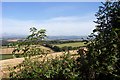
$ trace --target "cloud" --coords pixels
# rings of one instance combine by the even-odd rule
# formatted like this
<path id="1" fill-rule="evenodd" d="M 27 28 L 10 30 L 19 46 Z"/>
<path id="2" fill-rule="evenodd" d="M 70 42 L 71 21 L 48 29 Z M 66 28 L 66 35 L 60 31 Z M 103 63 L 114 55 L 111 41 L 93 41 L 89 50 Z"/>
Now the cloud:
<path id="1" fill-rule="evenodd" d="M 12 34 L 27 34 L 29 29 L 29 27 L 34 26 L 34 23 L 36 22 L 32 21 L 24 21 L 12 19 L 8 19 L 6 18 L 4 19 L 3 17 L 2 23 L 3 29 L 3 33 L 5 33 L 9 34 L 7 33 Z"/>
<path id="2" fill-rule="evenodd" d="M 12 19 L 6 19 L 8 18 L 3 19 L 3 32 L 5 33 L 20 34 L 29 34 L 29 28 L 34 26 L 39 29 L 43 28 L 47 30 L 47 34 L 50 35 L 87 35 L 91 33 L 94 28 L 95 24 L 93 23 L 93 19 L 95 19 L 91 16 L 93 15 L 89 16 L 91 15 L 87 16 L 82 16 L 84 17 L 78 16 L 63 16 L 51 18 L 52 19 L 42 20 L 37 21 L 35 20 L 30 20 L 24 21 Z"/>

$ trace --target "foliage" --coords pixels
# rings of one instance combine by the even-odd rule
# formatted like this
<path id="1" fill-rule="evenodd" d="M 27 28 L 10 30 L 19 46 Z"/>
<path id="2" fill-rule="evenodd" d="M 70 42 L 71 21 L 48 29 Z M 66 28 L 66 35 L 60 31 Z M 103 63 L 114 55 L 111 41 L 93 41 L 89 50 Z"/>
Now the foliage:
<path id="1" fill-rule="evenodd" d="M 31 56 L 38 55 L 42 55 L 43 51 L 40 49 L 40 45 L 36 45 L 40 43 L 38 42 L 43 42 L 44 38 L 45 40 L 46 34 L 45 32 L 47 31 L 43 29 L 36 31 L 38 30 L 34 27 L 32 28 L 30 28 L 30 30 L 31 34 L 23 41 L 21 41 L 15 42 L 17 43 L 13 46 L 17 47 L 12 51 L 14 52 L 12 52 L 15 57 L 15 54 L 19 54 L 17 53 L 21 54 L 21 56 L 25 57 L 29 57 L 30 59 Z"/>
<path id="2" fill-rule="evenodd" d="M 74 56 L 73 58 L 68 51 L 68 53 L 63 53 L 65 54 L 59 57 L 50 57 L 52 58 L 47 57 L 47 53 L 45 53 L 39 48 L 37 47 L 40 46 L 35 44 L 41 41 L 41 42 L 45 41 L 43 40 L 46 35 L 44 35 L 45 33 L 45 29 L 43 33 L 42 31 L 42 35 L 41 34 L 36 28 L 31 28 L 32 34 L 26 38 L 27 39 L 23 42 L 18 42 L 17 46 L 16 44 L 16 48 L 13 52 L 13 54 L 17 54 L 19 52 L 23 55 L 25 59 L 22 63 L 18 65 L 13 68 L 10 69 L 10 78 L 13 79 L 24 79 L 29 80 L 27 79 L 32 80 L 30 79 L 39 80 L 64 80 L 77 79 L 78 77 L 78 71 L 76 71 L 76 67 L 75 69 L 77 63 Z M 37 36 L 40 35 L 41 35 L 41 36 Z"/>
<path id="3" fill-rule="evenodd" d="M 78 58 L 78 62 L 79 60 L 81 64 L 78 66 L 80 66 L 79 69 L 81 71 L 82 79 L 87 80 L 107 80 L 107 79 L 111 80 L 115 80 L 120 79 L 120 46 L 120 1 L 116 2 L 111 2 L 107 1 L 109 2 L 101 3 L 104 5 L 99 7 L 99 11 L 96 14 L 97 20 L 94 22 L 97 23 L 96 29 L 94 29 L 92 34 L 89 37 L 89 41 L 87 45 L 88 51 L 86 56 Z"/>
<path id="4" fill-rule="evenodd" d="M 43 60 L 38 60 L 38 58 L 36 59 L 30 59 L 26 60 L 21 64 L 17 65 L 19 66 L 14 67 L 15 70 L 19 69 L 19 71 L 13 71 L 11 74 L 11 79 L 22 79 L 20 78 L 26 79 L 43 80 L 64 80 L 77 79 L 78 77 L 78 71 L 75 70 L 76 64 L 75 60 L 73 59 L 75 58 L 70 58 L 71 55 L 70 54 L 66 54 L 65 52 L 65 54 L 59 57 L 56 57 L 54 60 L 53 58 L 47 59 L 45 61 L 45 57 Z"/>
<path id="5" fill-rule="evenodd" d="M 46 41 L 46 43 L 53 44 L 60 44 L 71 43 L 84 42 L 84 40 L 49 40 L 51 41 Z"/>
<path id="6" fill-rule="evenodd" d="M 60 47 L 51 45 L 52 44 L 46 43 L 41 46 L 47 47 L 51 49 L 56 52 L 61 52 L 62 51 Z"/>
<path id="7" fill-rule="evenodd" d="M 59 45 L 54 45 L 47 43 L 44 44 L 42 45 L 51 49 L 56 52 L 66 51 L 71 50 L 76 50 L 80 48 L 80 47 L 84 47 L 82 46 L 80 46 L 77 45 L 81 45 L 82 44 L 76 43 L 78 44 L 76 45 L 79 47 L 67 46 L 66 47 L 64 43 L 61 47 L 61 43 L 59 47 Z M 75 43 L 74 41 L 73 45 Z M 80 43 L 81 43 L 81 42 L 80 41 Z M 68 42 L 68 44 L 69 44 L 69 43 Z M 72 44 L 72 43 L 71 42 L 71 44 Z M 64 45 L 64 46 L 63 47 L 63 45 Z"/>

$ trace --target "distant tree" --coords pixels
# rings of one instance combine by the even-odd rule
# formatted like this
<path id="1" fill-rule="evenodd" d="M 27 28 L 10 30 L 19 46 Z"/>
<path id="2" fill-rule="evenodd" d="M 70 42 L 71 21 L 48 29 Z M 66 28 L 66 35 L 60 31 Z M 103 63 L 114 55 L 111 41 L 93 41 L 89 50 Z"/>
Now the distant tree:
<path id="1" fill-rule="evenodd" d="M 68 50 L 72 50 L 73 49 L 72 46 L 68 46 Z"/>
<path id="2" fill-rule="evenodd" d="M 47 37 L 46 32 L 46 30 L 44 29 L 37 30 L 35 27 L 34 27 L 30 28 L 30 30 L 31 34 L 26 38 L 27 42 L 28 40 L 32 42 L 33 43 L 34 41 L 34 44 L 38 44 L 39 42 L 43 43 L 41 42 Z"/>
<path id="3" fill-rule="evenodd" d="M 62 51 L 67 51 L 68 49 L 67 45 L 66 47 L 65 45 L 63 48 L 62 46 Z"/>
<path id="4" fill-rule="evenodd" d="M 53 50 L 57 52 L 60 52 L 61 50 L 61 48 L 57 46 L 53 46 Z"/>
<path id="5" fill-rule="evenodd" d="M 4 40 L 0 40 L 0 45 L 5 46 L 6 46 L 10 43 L 8 41 Z"/>

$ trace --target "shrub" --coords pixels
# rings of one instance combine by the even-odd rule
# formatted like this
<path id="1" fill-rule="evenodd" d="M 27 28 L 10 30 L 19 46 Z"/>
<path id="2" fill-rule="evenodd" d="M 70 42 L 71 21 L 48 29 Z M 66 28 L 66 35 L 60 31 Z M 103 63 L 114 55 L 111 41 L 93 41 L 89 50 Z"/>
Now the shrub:
<path id="1" fill-rule="evenodd" d="M 48 53 L 43 52 L 40 48 L 37 48 L 40 46 L 35 44 L 39 42 L 37 41 L 40 40 L 43 42 L 43 37 L 42 38 L 42 40 L 40 36 L 37 36 L 41 34 L 36 28 L 31 28 L 32 34 L 29 36 L 27 38 L 24 42 L 20 42 L 19 44 L 19 41 L 16 45 L 16 49 L 13 52 L 14 56 L 17 52 L 22 52 L 21 54 L 23 55 L 24 59 L 24 61 L 20 64 L 16 66 L 15 67 L 10 69 L 10 76 L 11 80 L 16 79 L 33 80 L 31 79 L 38 80 L 62 80 L 77 79 L 78 77 L 78 71 L 76 71 L 76 65 L 77 63 L 74 57 L 71 57 L 73 56 L 69 54 L 71 53 L 63 53 L 65 54 L 59 57 L 52 58 L 51 56 L 50 60 L 47 56 Z M 57 52 L 59 49 L 59 47 L 55 46 L 50 46 L 53 47 Z M 45 35 L 45 31 L 44 33 Z M 41 35 L 43 36 L 45 36 L 43 35 Z M 42 33 L 43 34 L 43 31 Z"/>
<path id="2" fill-rule="evenodd" d="M 97 21 L 94 22 L 98 24 L 96 27 L 96 29 L 94 29 L 92 34 L 89 36 L 89 40 L 87 45 L 88 51 L 86 56 L 78 58 L 78 62 L 79 60 L 81 64 L 78 66 L 80 66 L 79 69 L 81 71 L 80 75 L 82 76 L 82 79 L 87 80 L 108 80 L 106 79 L 112 80 L 116 80 L 120 79 L 120 46 L 120 1 L 116 2 L 111 2 L 107 1 L 109 2 L 101 3 L 104 5 L 99 7 L 99 11 L 96 13 Z"/>
<path id="3" fill-rule="evenodd" d="M 27 79 L 42 80 L 68 80 L 72 79 L 76 80 L 78 77 L 78 71 L 76 71 L 76 67 L 75 69 L 77 62 L 76 64 L 75 58 L 71 58 L 71 56 L 68 52 L 68 54 L 65 53 L 65 54 L 59 57 L 57 57 L 54 59 L 51 58 L 51 59 L 41 60 L 41 61 L 37 59 L 28 59 L 23 62 L 24 63 L 17 65 L 19 66 L 14 67 L 15 71 L 14 69 L 14 71 L 12 71 L 10 75 L 11 79 L 22 79 L 20 78 Z M 18 69 L 20 70 L 16 72 L 15 70 L 17 69 Z"/>

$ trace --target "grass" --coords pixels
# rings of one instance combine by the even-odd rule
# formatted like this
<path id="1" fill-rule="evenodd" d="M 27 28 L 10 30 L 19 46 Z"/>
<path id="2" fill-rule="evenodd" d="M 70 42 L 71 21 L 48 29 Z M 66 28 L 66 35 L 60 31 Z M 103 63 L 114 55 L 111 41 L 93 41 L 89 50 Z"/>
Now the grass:
<path id="1" fill-rule="evenodd" d="M 85 46 L 85 44 L 84 43 L 86 42 L 71 42 L 73 43 L 69 43 L 59 44 L 54 45 L 60 47 L 68 46 L 77 47 L 81 46 Z"/>
<path id="2" fill-rule="evenodd" d="M 12 54 L 0 54 L 0 58 L 1 60 L 10 59 L 14 58 Z M 16 57 L 20 57 L 19 54 L 16 54 Z"/>

